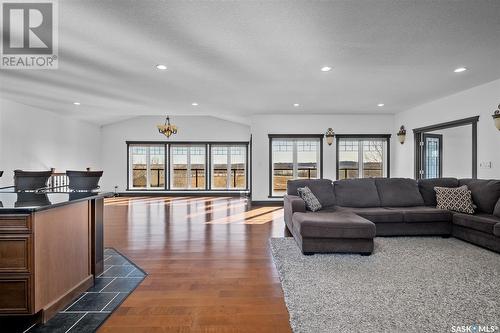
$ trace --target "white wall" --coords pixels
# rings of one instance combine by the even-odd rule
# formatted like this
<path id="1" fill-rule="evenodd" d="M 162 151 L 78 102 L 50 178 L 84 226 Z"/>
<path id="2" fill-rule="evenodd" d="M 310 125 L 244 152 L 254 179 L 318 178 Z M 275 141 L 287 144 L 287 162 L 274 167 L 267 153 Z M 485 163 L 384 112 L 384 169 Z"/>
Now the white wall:
<path id="1" fill-rule="evenodd" d="M 318 134 L 325 133 L 328 127 L 332 127 L 336 134 L 394 134 L 394 119 L 393 115 L 347 115 L 337 114 L 335 115 L 260 115 L 251 117 L 251 129 L 253 141 L 252 154 L 252 166 L 253 170 L 252 183 L 252 200 L 268 200 L 269 190 L 269 143 L 268 134 Z M 329 147 L 324 139 L 323 141 L 323 177 L 334 180 L 336 177 L 336 160 L 335 143 Z M 396 139 L 395 134 L 391 139 L 391 151 Z M 393 160 L 391 153 L 391 166 Z"/>
<path id="2" fill-rule="evenodd" d="M 60 116 L 51 112 L 20 104 L 0 98 L 0 170 L 4 170 L 4 175 L 0 179 L 0 186 L 9 186 L 13 184 L 13 169 L 34 170 L 46 170 L 56 167 L 56 171 L 63 172 L 68 169 L 84 170 L 87 166 L 93 169 L 100 169 L 100 130 L 99 126 L 67 117 Z"/>
<path id="3" fill-rule="evenodd" d="M 176 116 L 171 118 L 171 123 L 177 125 L 179 129 L 178 133 L 169 139 L 159 133 L 156 127 L 158 123 L 163 123 L 165 119 L 161 117 L 153 116 L 143 116 L 108 125 L 102 126 L 102 154 L 103 170 L 105 170 L 102 181 L 102 186 L 108 189 L 114 189 L 114 186 L 118 186 L 118 191 L 122 192 L 127 189 L 127 148 L 126 141 L 165 141 L 170 142 L 183 141 L 250 141 L 250 127 L 243 124 L 222 120 L 214 117 L 204 116 Z"/>
<path id="4" fill-rule="evenodd" d="M 407 129 L 407 136 L 406 141 L 403 145 L 397 144 L 394 151 L 394 165 L 392 177 L 414 177 L 414 140 L 412 129 L 479 115 L 478 130 L 478 178 L 500 178 L 500 133 L 495 127 L 491 115 L 500 101 L 500 79 L 492 82 L 416 107 L 400 113 L 396 114 L 393 132 L 397 132 L 400 126 L 404 125 Z M 491 162 L 493 168 L 479 168 L 480 162 Z"/>

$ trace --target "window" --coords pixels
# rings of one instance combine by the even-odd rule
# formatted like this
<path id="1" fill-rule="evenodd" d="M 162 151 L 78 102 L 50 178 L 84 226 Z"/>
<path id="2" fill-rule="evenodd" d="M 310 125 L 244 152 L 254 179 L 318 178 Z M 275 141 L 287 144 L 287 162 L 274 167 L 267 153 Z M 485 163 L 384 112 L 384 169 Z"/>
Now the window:
<path id="1" fill-rule="evenodd" d="M 389 141 L 390 135 L 359 136 L 343 135 L 337 135 L 337 179 L 367 178 L 372 177 L 389 177 Z"/>
<path id="2" fill-rule="evenodd" d="M 221 145 L 212 145 L 211 150 L 212 172 L 211 189 L 244 189 L 247 187 L 246 174 L 247 150 L 247 146 L 243 145 L 235 145 L 231 146 Z"/>
<path id="3" fill-rule="evenodd" d="M 286 191 L 286 185 L 288 180 L 293 179 L 310 179 L 321 178 L 322 144 L 322 139 L 323 135 L 297 135 L 291 136 L 273 135 L 269 135 L 270 141 L 270 196 L 282 196 Z"/>
<path id="4" fill-rule="evenodd" d="M 129 175 L 129 183 L 133 189 L 160 189 L 165 187 L 165 147 L 162 145 L 129 145 L 129 169 L 131 172 Z"/>
<path id="5" fill-rule="evenodd" d="M 171 145 L 171 163 L 170 161 L 171 169 L 171 180 L 170 189 L 205 189 L 205 168 L 206 162 L 205 153 L 206 149 L 205 146 L 185 145 L 186 146 Z"/>
<path id="6" fill-rule="evenodd" d="M 248 191 L 248 142 L 234 142 L 208 143 L 204 142 L 158 143 L 127 142 L 128 150 L 128 189 L 151 190 L 231 190 Z"/>

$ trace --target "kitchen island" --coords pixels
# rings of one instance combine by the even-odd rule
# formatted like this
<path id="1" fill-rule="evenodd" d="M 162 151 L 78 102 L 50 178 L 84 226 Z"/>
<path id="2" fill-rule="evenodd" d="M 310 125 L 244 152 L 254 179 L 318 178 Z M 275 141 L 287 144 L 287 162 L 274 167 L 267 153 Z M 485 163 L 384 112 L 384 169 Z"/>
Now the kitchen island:
<path id="1" fill-rule="evenodd" d="M 83 192 L 59 193 L 11 192 L 13 193 L 0 193 L 0 317 L 25 315 L 35 317 L 37 321 L 45 322 L 77 296 L 93 285 L 95 277 L 103 271 L 103 204 L 104 198 L 113 195 L 109 193 Z"/>

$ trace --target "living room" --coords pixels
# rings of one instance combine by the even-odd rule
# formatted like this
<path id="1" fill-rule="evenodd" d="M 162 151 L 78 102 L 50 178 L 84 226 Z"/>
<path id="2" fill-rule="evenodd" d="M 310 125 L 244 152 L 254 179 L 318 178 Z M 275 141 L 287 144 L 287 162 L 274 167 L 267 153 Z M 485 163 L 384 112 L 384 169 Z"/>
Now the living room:
<path id="1" fill-rule="evenodd" d="M 0 70 L 0 248 L 0 324 L 13 332 L 398 332 L 498 332 L 500 324 L 500 155 L 497 148 L 500 143 L 500 4 L 494 1 L 261 1 L 40 1 L 2 1 L 2 59 Z"/>

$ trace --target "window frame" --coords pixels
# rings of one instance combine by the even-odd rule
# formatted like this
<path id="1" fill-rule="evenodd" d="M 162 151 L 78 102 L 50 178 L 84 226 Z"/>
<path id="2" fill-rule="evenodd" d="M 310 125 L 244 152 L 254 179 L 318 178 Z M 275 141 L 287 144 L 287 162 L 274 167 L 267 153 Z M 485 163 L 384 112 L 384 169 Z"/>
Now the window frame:
<path id="1" fill-rule="evenodd" d="M 162 189 L 162 187 L 151 187 L 150 171 L 151 161 L 150 159 L 151 153 L 150 147 L 164 147 L 164 181 L 166 184 L 167 178 L 167 169 L 169 165 L 166 159 L 167 155 L 166 148 L 164 145 L 160 144 L 148 143 L 150 144 L 127 144 L 127 189 L 133 190 L 146 191 L 157 191 Z M 146 149 L 146 168 L 145 172 L 146 176 L 146 187 L 133 187 L 133 173 L 129 173 L 133 168 L 133 164 L 130 157 L 130 150 L 134 147 L 140 147 Z M 132 187 L 129 185 L 132 184 Z"/>
<path id="2" fill-rule="evenodd" d="M 272 149 L 273 139 L 289 139 L 293 140 L 308 139 L 319 139 L 319 178 L 316 179 L 323 179 L 323 140 L 324 134 L 268 134 L 269 144 L 269 152 L 268 160 L 269 172 L 268 176 L 269 186 L 268 198 L 283 198 L 283 196 L 277 195 L 273 195 L 273 163 L 272 159 L 273 153 Z"/>
<path id="3" fill-rule="evenodd" d="M 340 139 L 359 139 L 363 140 L 372 139 L 382 139 L 386 140 L 386 178 L 390 178 L 390 157 L 391 148 L 390 150 L 391 142 L 391 134 L 335 134 L 336 148 L 336 179 L 338 180 L 340 175 L 339 162 L 339 145 Z M 358 163 L 362 164 L 362 161 L 358 161 Z"/>
<path id="4" fill-rule="evenodd" d="M 248 170 L 249 162 L 249 145 L 244 146 L 240 144 L 232 144 L 212 143 L 206 148 L 209 149 L 210 159 L 209 158 L 210 164 L 209 166 L 210 170 L 210 189 L 214 191 L 241 191 L 249 188 L 249 174 Z M 244 147 L 245 164 L 244 162 L 245 184 L 245 188 L 233 188 L 229 187 L 221 188 L 212 188 L 212 183 L 214 175 L 213 154 L 213 149 L 216 148 L 221 148 L 219 147 L 227 148 L 226 160 L 226 173 L 227 171 L 226 180 L 226 186 L 231 179 L 231 174 L 232 168 L 231 158 L 232 154 L 231 149 L 235 147 Z"/>
<path id="5" fill-rule="evenodd" d="M 188 193 L 195 192 L 220 192 L 229 193 L 250 192 L 251 167 L 251 153 L 250 149 L 251 141 L 125 141 L 127 152 L 126 160 L 127 170 L 127 186 L 126 191 L 131 192 L 135 191 L 148 192 L 167 192 L 180 193 L 184 192 Z M 243 189 L 211 189 L 211 145 L 245 146 L 245 167 L 246 187 Z M 199 146 L 203 146 L 205 150 L 205 187 L 200 189 L 193 188 L 189 189 L 172 189 L 170 185 L 171 179 L 171 147 L 176 145 Z M 132 187 L 130 175 L 131 170 L 130 155 L 130 146 L 151 146 L 157 145 L 165 147 L 165 186 L 162 188 L 136 188 Z"/>
<path id="6" fill-rule="evenodd" d="M 169 143 L 167 145 L 169 152 L 168 151 L 169 163 L 169 167 L 168 171 L 169 175 L 169 179 L 168 190 L 175 191 L 193 191 L 197 190 L 205 191 L 209 189 L 207 179 L 208 172 L 207 167 L 207 152 L 208 144 L 187 144 Z M 186 180 L 187 188 L 173 188 L 173 183 L 174 179 L 173 174 L 174 167 L 172 149 L 177 148 L 186 148 Z M 192 148 L 201 148 L 204 152 L 204 171 L 203 175 L 205 178 L 205 186 L 201 188 L 191 188 L 192 174 L 192 166 L 191 162 L 193 154 Z"/>

